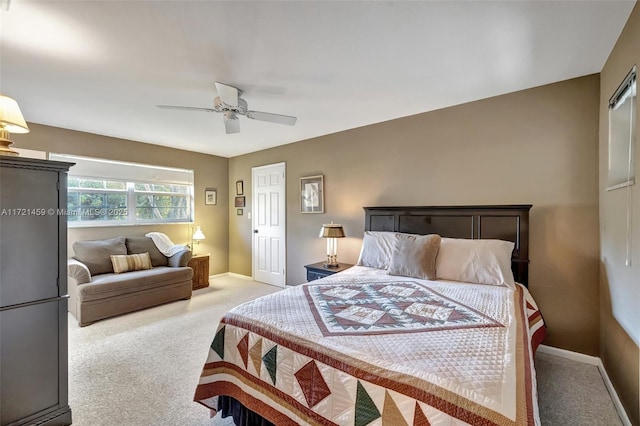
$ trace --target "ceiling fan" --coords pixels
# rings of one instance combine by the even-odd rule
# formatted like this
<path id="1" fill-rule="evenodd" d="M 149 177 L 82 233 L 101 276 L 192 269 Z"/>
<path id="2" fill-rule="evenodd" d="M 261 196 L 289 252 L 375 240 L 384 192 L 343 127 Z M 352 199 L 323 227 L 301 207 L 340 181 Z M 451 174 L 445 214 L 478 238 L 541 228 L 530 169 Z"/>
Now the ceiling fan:
<path id="1" fill-rule="evenodd" d="M 214 104 L 213 108 L 164 105 L 157 105 L 158 108 L 223 113 L 226 133 L 231 134 L 240 132 L 240 125 L 238 115 L 242 115 L 248 118 L 268 122 L 293 126 L 296 123 L 297 117 L 264 112 L 248 110 L 248 105 L 246 101 L 240 97 L 242 91 L 237 88 L 218 82 L 214 82 L 219 96 L 214 98 Z"/>

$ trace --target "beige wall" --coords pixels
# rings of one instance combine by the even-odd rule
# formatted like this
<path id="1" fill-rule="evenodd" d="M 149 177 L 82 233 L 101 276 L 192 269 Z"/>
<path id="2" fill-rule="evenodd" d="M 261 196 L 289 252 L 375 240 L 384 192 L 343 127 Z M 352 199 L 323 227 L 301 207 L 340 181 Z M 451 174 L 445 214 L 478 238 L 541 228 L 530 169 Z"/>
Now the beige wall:
<path id="1" fill-rule="evenodd" d="M 619 247 L 616 215 L 625 209 L 616 193 L 605 193 L 607 126 L 606 102 L 630 67 L 640 59 L 640 8 L 636 6 L 627 26 L 600 76 L 593 75 L 291 144 L 229 159 L 30 123 L 30 134 L 12 136 L 20 148 L 195 169 L 196 223 L 202 225 L 207 237 L 197 251 L 211 253 L 211 275 L 228 271 L 251 276 L 251 222 L 247 213 L 251 211 L 251 167 L 284 161 L 287 165 L 287 283 L 296 284 L 305 281 L 304 265 L 322 260 L 326 246 L 317 236 L 321 225 L 332 220 L 344 225 L 348 238 L 339 241 L 340 261 L 356 263 L 363 233 L 364 206 L 402 205 L 531 204 L 530 289 L 540 305 L 549 331 L 545 344 L 601 357 L 634 424 L 639 424 L 638 393 L 639 347 L 620 324 L 611 300 L 611 289 L 629 288 L 629 281 L 640 276 L 640 250 L 636 250 L 632 268 L 624 270 L 608 247 Z M 190 230 L 184 225 L 92 228 L 70 229 L 69 241 L 122 235 L 141 235 L 152 230 L 165 232 L 177 242 L 187 242 Z M 325 214 L 299 214 L 299 177 L 323 173 L 325 180 Z M 247 203 L 244 216 L 237 216 L 233 201 L 236 180 L 243 179 Z M 218 206 L 204 206 L 204 188 L 218 188 Z M 633 247 L 640 247 L 640 215 L 635 214 Z M 640 212 L 640 184 L 633 187 L 634 212 Z M 602 224 L 598 227 L 598 196 Z M 600 165 L 600 184 L 598 188 L 598 156 Z"/>
<path id="2" fill-rule="evenodd" d="M 324 259 L 325 243 L 317 237 L 321 224 L 333 220 L 344 225 L 348 238 L 339 241 L 339 259 L 353 264 L 357 260 L 364 226 L 363 206 L 408 205 L 531 204 L 531 247 L 530 288 L 539 303 L 548 326 L 547 344 L 592 355 L 598 355 L 599 304 L 598 299 L 598 190 L 597 169 L 599 77 L 593 75 L 304 141 L 229 159 L 229 196 L 233 199 L 235 180 L 244 179 L 248 212 L 251 207 L 251 167 L 283 161 L 287 162 L 287 282 L 294 285 L 305 281 L 304 265 Z M 245 216 L 235 216 L 235 208 L 230 207 L 230 271 L 251 276 L 251 221 Z M 298 178 L 322 173 L 325 178 L 325 214 L 299 214 Z"/>
<path id="3" fill-rule="evenodd" d="M 640 353 L 638 345 L 640 338 L 640 320 L 638 315 L 640 298 L 640 173 L 638 167 L 640 163 L 640 131 L 636 132 L 635 148 L 636 184 L 628 188 L 606 192 L 608 162 L 608 101 L 633 65 L 640 65 L 640 5 L 637 4 L 607 61 L 601 73 L 599 158 L 600 168 L 600 210 L 601 280 L 600 284 L 601 302 L 601 347 L 600 356 L 633 424 L 640 425 L 640 375 L 639 371 Z M 627 234 L 627 202 L 629 196 L 632 218 L 631 235 Z M 625 267 L 627 240 L 628 236 L 631 240 L 631 267 Z M 636 108 L 636 123 L 640 123 L 640 116 Z"/>
<path id="4" fill-rule="evenodd" d="M 210 253 L 210 275 L 228 272 L 228 159 L 220 157 L 97 135 L 30 123 L 30 133 L 11 135 L 16 147 L 49 152 L 62 153 L 188 169 L 194 169 L 195 205 L 195 223 L 201 226 L 207 238 L 196 249 L 198 254 Z M 69 248 L 69 257 L 73 254 L 71 247 L 72 243 L 77 240 L 106 238 L 120 235 L 131 236 L 140 236 L 152 231 L 165 232 L 175 243 L 189 243 L 190 224 L 172 224 L 159 226 L 155 225 L 110 227 L 70 228 L 68 232 Z M 207 187 L 218 188 L 218 204 L 214 206 L 204 204 L 204 192 Z"/>

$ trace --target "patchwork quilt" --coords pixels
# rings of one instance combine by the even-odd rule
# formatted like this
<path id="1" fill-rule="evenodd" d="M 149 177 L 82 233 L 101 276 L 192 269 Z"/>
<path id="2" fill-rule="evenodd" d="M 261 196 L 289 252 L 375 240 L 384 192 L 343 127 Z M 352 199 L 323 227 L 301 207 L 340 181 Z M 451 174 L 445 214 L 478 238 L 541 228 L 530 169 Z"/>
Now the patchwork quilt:
<path id="1" fill-rule="evenodd" d="M 294 424 L 327 425 L 539 425 L 533 353 L 545 333 L 540 312 L 526 288 L 423 280 L 388 275 L 383 271 L 355 266 L 345 272 L 257 299 L 239 306 L 227 313 L 218 326 L 195 395 L 195 400 L 213 410 L 217 409 L 217 395 L 227 395 L 236 399 L 246 407 L 278 425 Z"/>

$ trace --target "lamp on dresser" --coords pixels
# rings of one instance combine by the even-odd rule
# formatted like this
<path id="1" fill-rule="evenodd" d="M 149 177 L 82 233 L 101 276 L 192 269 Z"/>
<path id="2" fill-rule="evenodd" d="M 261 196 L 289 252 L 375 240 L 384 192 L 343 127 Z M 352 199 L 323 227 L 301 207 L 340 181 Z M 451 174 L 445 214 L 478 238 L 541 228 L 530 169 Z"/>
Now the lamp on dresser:
<path id="1" fill-rule="evenodd" d="M 325 267 L 335 268 L 339 266 L 337 259 L 337 238 L 343 238 L 346 236 L 343 227 L 339 224 L 334 224 L 333 222 L 330 224 L 324 224 L 321 229 L 319 237 L 327 239 L 327 259 L 325 264 L 324 262 Z"/>
<path id="2" fill-rule="evenodd" d="M 8 96 L 0 95 L 0 155 L 13 156 L 19 156 L 18 152 L 9 147 L 14 143 L 9 139 L 10 133 L 28 133 L 29 129 L 27 125 L 16 101 Z"/>

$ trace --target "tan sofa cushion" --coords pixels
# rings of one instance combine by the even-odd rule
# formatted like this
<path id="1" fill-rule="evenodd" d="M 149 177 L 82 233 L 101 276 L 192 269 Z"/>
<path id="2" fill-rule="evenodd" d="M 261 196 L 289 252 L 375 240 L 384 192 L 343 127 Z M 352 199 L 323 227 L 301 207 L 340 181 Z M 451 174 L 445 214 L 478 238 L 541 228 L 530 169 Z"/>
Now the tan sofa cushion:
<path id="1" fill-rule="evenodd" d="M 92 277 L 92 282 L 78 286 L 78 300 L 82 302 L 96 300 L 133 293 L 143 290 L 160 287 L 191 280 L 193 275 L 193 269 L 186 267 L 158 267 L 147 270 L 133 271 L 121 274 L 104 274 Z"/>
<path id="2" fill-rule="evenodd" d="M 152 239 L 147 237 L 127 237 L 125 242 L 128 254 L 138 254 L 148 252 L 151 258 L 152 267 L 163 266 L 168 266 L 168 262 L 167 257 L 162 254 L 154 243 Z"/>
<path id="3" fill-rule="evenodd" d="M 112 273 L 113 269 L 110 255 L 127 255 L 127 250 L 125 243 L 125 237 L 117 237 L 110 239 L 77 241 L 73 243 L 73 250 L 75 254 L 73 258 L 85 264 L 89 270 L 92 276 L 108 273 Z"/>

